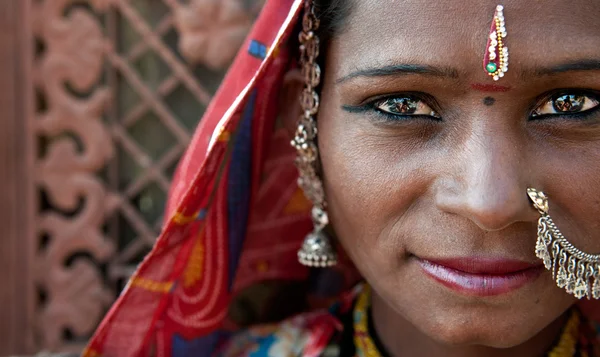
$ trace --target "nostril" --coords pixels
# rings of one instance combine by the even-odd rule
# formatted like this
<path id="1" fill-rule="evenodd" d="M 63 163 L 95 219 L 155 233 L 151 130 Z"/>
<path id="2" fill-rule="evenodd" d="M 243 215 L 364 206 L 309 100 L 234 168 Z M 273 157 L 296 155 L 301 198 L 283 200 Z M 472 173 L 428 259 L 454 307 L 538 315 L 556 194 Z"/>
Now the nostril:
<path id="1" fill-rule="evenodd" d="M 526 190 L 522 190 L 523 194 L 519 196 L 516 194 L 517 190 L 515 188 L 515 194 L 508 194 L 506 191 L 502 192 L 489 192 L 485 195 L 473 191 L 469 192 L 449 192 L 438 194 L 436 198 L 436 203 L 439 209 L 445 212 L 461 216 L 470 220 L 480 228 L 486 231 L 496 231 L 501 230 L 515 223 L 529 221 L 534 222 L 538 217 L 536 211 L 532 209 L 527 197 Z"/>

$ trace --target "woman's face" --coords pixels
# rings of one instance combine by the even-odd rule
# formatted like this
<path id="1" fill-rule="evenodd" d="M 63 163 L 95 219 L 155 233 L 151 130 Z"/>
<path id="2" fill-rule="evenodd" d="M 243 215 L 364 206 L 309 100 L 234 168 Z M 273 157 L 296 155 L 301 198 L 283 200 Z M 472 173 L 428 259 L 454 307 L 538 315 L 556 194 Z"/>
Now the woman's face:
<path id="1" fill-rule="evenodd" d="M 330 219 L 341 244 L 391 313 L 411 323 L 424 333 L 442 342 L 507 347 L 523 343 L 546 327 L 574 303 L 574 299 L 556 286 L 549 272 L 542 270 L 534 253 L 537 214 L 528 201 L 526 190 L 530 186 L 545 191 L 550 198 L 551 216 L 568 239 L 585 252 L 600 252 L 600 110 L 596 107 L 600 98 L 600 6 L 595 0 L 564 0 L 529 1 L 507 0 L 504 4 L 510 62 L 507 75 L 495 83 L 483 70 L 482 63 L 496 2 L 485 0 L 440 1 L 436 0 L 355 1 L 346 27 L 329 42 L 318 118 L 320 151 Z M 525 274 L 513 272 L 527 267 Z"/>

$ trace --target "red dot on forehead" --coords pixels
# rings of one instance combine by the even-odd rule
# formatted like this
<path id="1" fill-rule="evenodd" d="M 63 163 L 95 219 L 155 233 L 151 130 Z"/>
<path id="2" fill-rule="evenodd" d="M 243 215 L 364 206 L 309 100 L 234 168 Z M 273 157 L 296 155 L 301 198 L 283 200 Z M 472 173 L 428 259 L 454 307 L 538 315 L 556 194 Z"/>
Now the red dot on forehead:
<path id="1" fill-rule="evenodd" d="M 493 84 L 473 83 L 475 84 L 471 84 L 471 88 L 477 90 L 477 91 L 488 92 L 506 92 L 510 90 L 510 86 L 505 86 Z"/>

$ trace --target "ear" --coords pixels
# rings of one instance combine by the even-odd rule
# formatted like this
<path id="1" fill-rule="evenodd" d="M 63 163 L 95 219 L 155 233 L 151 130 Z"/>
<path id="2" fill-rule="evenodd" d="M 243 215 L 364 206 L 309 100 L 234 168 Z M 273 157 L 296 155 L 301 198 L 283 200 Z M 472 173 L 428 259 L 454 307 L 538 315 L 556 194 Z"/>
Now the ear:
<path id="1" fill-rule="evenodd" d="M 304 79 L 299 69 L 294 68 L 286 73 L 284 77 L 280 96 L 279 115 L 282 121 L 282 123 L 290 138 L 294 137 L 298 122 L 299 119 L 303 112 L 300 102 L 300 97 L 304 87 Z"/>

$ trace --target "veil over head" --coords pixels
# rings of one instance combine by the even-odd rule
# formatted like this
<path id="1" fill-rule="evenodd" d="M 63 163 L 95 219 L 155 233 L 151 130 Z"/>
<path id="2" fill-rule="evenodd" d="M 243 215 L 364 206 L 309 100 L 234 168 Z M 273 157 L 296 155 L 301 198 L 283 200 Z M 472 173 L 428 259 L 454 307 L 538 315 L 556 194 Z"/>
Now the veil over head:
<path id="1" fill-rule="evenodd" d="M 331 294 L 331 285 L 314 278 L 308 269 L 297 262 L 296 253 L 304 237 L 312 228 L 310 217 L 311 206 L 297 185 L 297 171 L 294 165 L 295 151 L 290 145 L 289 133 L 277 122 L 280 91 L 285 73 L 296 64 L 297 26 L 303 10 L 304 0 L 268 0 L 238 55 L 199 124 L 189 147 L 180 162 L 173 180 L 166 210 L 167 219 L 154 247 L 135 272 L 126 287 L 97 330 L 83 356 L 131 357 L 138 356 L 209 356 L 221 339 L 237 326 L 227 319 L 230 302 L 244 289 L 261 281 L 312 281 L 314 285 L 328 288 L 331 296 L 347 287 L 351 279 L 350 264 L 342 264 L 325 274 L 338 288 Z"/>

